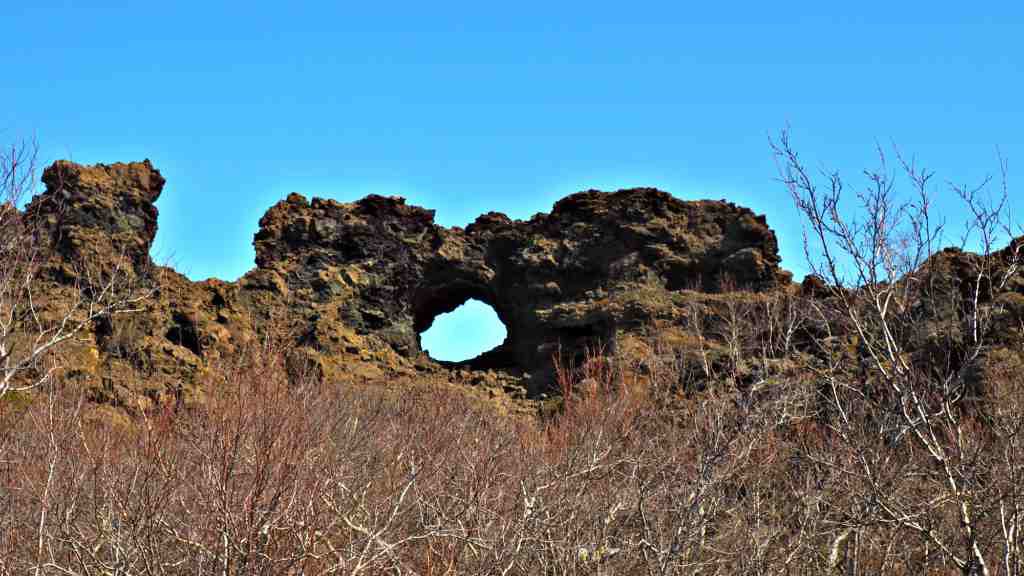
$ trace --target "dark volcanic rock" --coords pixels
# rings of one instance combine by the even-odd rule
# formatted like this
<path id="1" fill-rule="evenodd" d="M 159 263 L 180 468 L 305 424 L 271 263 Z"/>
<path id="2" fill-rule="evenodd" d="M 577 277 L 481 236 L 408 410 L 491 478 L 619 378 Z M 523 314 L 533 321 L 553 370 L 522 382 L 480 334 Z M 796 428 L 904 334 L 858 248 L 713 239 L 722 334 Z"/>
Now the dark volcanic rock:
<path id="1" fill-rule="evenodd" d="M 157 269 L 155 292 L 145 311 L 98 324 L 91 338 L 92 378 L 103 383 L 103 398 L 130 396 L 143 380 L 148 391 L 161 387 L 202 394 L 197 386 L 207 365 L 232 355 L 271 331 L 289 335 L 298 359 L 326 379 L 410 379 L 423 372 L 461 374 L 450 381 L 502 381 L 501 387 L 537 394 L 549 388 L 553 355 L 573 360 L 590 347 L 614 348 L 619 337 L 642 329 L 653 321 L 678 319 L 680 291 L 765 290 L 789 283 L 789 274 L 780 269 L 776 239 L 763 217 L 724 201 L 681 201 L 656 189 L 641 188 L 608 193 L 591 190 L 563 198 L 549 214 L 538 214 L 527 221 L 515 221 L 495 212 L 483 215 L 465 229 L 436 226 L 433 211 L 405 204 L 403 198 L 371 196 L 350 204 L 292 194 L 268 210 L 254 239 L 257 267 L 236 282 L 192 282 L 168 268 Z M 138 269 L 150 266 L 148 250 L 156 232 L 156 202 L 165 181 L 148 162 L 87 167 L 61 161 L 44 171 L 45 193 L 31 201 L 25 214 L 50 236 L 54 259 L 64 262 L 86 259 L 109 263 L 125 257 Z M 421 352 L 419 336 L 439 315 L 453 310 L 472 297 L 493 306 L 509 333 L 503 345 L 470 361 L 444 368 Z M 508 376 L 468 377 L 468 372 L 512 375 L 519 383 L 509 383 Z"/>
<path id="2" fill-rule="evenodd" d="M 157 210 L 154 203 L 160 196 L 165 180 L 147 159 L 143 162 L 86 167 L 67 161 L 57 161 L 43 172 L 42 179 L 46 186 L 46 192 L 32 200 L 26 208 L 26 217 L 46 230 L 58 254 L 68 260 L 111 260 L 112 255 L 124 256 L 137 265 L 144 265 L 150 262 L 149 250 L 157 230 Z"/>
<path id="3" fill-rule="evenodd" d="M 718 290 L 725 284 L 763 290 L 789 281 L 789 275 L 780 270 L 776 239 L 762 217 L 729 203 L 714 201 L 683 202 L 659 190 L 643 188 L 607 193 L 590 190 L 559 200 L 550 214 L 539 214 L 528 221 L 513 221 L 501 214 L 487 213 L 465 229 L 447 229 L 434 224 L 432 211 L 406 205 L 403 199 L 374 196 L 349 204 L 292 195 L 269 210 L 262 220 L 255 240 L 258 269 L 279 275 L 297 300 L 333 304 L 339 308 L 339 320 L 360 334 L 381 337 L 400 355 L 411 359 L 420 353 L 418 334 L 430 327 L 435 318 L 474 298 L 493 306 L 509 334 L 499 348 L 466 363 L 473 368 L 516 368 L 535 375 L 545 375 L 553 353 L 578 354 L 587 346 L 613 346 L 618 332 L 640 326 L 656 316 L 673 315 L 668 293 L 684 288 Z M 532 390 L 544 387 L 543 378 Z"/>

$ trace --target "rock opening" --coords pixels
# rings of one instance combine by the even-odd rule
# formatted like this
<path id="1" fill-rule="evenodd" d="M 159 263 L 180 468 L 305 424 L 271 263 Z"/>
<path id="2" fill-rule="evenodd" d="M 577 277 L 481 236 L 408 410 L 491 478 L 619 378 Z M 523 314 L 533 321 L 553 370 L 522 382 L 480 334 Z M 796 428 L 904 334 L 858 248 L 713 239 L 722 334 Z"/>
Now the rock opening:
<path id="1" fill-rule="evenodd" d="M 421 348 L 435 360 L 445 363 L 469 363 L 500 347 L 507 340 L 508 332 L 506 327 L 492 307 L 478 299 L 469 299 L 451 311 L 440 314 L 429 321 L 428 328 L 419 334 Z"/>

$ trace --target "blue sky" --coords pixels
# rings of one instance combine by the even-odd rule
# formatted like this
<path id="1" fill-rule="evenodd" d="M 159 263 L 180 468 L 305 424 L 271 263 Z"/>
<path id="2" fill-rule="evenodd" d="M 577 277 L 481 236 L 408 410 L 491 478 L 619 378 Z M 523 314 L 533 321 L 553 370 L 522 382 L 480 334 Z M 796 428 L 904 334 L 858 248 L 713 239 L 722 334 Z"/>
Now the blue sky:
<path id="1" fill-rule="evenodd" d="M 1009 159 L 1011 186 L 1023 152 L 1024 8 L 1020 3 L 629 2 L 388 3 L 378 7 L 345 2 L 223 3 L 207 2 L 5 2 L 0 43 L 0 139 L 35 135 L 45 161 L 68 157 L 84 163 L 151 159 L 167 178 L 154 254 L 194 278 L 236 278 L 253 266 L 252 235 L 264 210 L 291 191 L 349 201 L 369 193 L 398 194 L 436 210 L 439 224 L 464 225 L 489 209 L 526 219 L 568 193 L 588 188 L 658 186 L 682 198 L 725 198 L 764 213 L 779 235 L 786 268 L 802 273 L 800 227 L 787 193 L 778 183 L 766 135 L 791 124 L 794 142 L 810 164 L 839 169 L 855 180 L 861 169 L 874 164 L 874 143 L 894 141 L 937 171 L 936 181 L 973 182 L 997 169 L 995 147 Z M 456 357 L 501 331 L 474 314 L 427 345 L 437 357 Z"/>

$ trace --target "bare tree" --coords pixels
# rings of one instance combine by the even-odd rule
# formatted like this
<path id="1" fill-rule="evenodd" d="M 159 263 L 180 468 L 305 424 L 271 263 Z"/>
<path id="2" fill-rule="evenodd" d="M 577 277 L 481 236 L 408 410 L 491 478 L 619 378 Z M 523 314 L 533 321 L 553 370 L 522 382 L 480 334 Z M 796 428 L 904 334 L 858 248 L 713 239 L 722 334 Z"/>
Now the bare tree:
<path id="1" fill-rule="evenodd" d="M 991 437 L 975 419 L 982 407 L 975 372 L 991 347 L 991 325 L 1001 312 L 996 296 L 1011 284 L 1024 254 L 1009 217 L 1005 159 L 999 158 L 1003 186 L 993 195 L 988 192 L 988 180 L 975 187 L 949 186 L 951 192 L 964 203 L 966 218 L 961 245 L 976 243 L 981 252 L 974 256 L 957 251 L 938 251 L 945 230 L 933 214 L 929 172 L 895 150 L 898 168 L 911 183 L 912 193 L 906 200 L 899 195 L 883 149 L 878 147 L 879 168 L 866 171 L 867 185 L 850 199 L 839 173 L 822 171 L 822 187 L 794 150 L 786 130 L 771 144 L 778 162 L 779 172 L 805 222 L 805 251 L 811 271 L 824 279 L 829 297 L 816 305 L 830 337 L 820 341 L 822 362 L 817 368 L 836 443 L 812 455 L 846 482 L 858 497 L 849 499 L 831 548 L 832 568 L 839 569 L 840 549 L 859 541 L 850 535 L 888 530 L 923 540 L 925 549 L 965 574 L 991 574 L 997 546 L 986 521 L 993 510 L 1007 510 L 996 487 L 998 475 L 986 455 L 993 446 Z M 1016 515 L 1004 532 L 1011 534 L 1016 525 Z M 1003 241 L 1011 246 L 996 250 Z"/>

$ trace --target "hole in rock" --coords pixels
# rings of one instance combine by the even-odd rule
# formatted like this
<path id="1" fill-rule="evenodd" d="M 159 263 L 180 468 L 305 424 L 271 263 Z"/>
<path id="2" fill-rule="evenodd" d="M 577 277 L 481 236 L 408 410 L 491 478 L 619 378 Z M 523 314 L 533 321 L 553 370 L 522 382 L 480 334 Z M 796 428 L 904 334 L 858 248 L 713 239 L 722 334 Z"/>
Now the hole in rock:
<path id="1" fill-rule="evenodd" d="M 470 299 L 452 312 L 438 315 L 429 328 L 420 334 L 421 348 L 436 360 L 444 362 L 464 362 L 475 358 L 501 345 L 506 340 L 507 330 L 492 307 L 476 299 Z"/>

